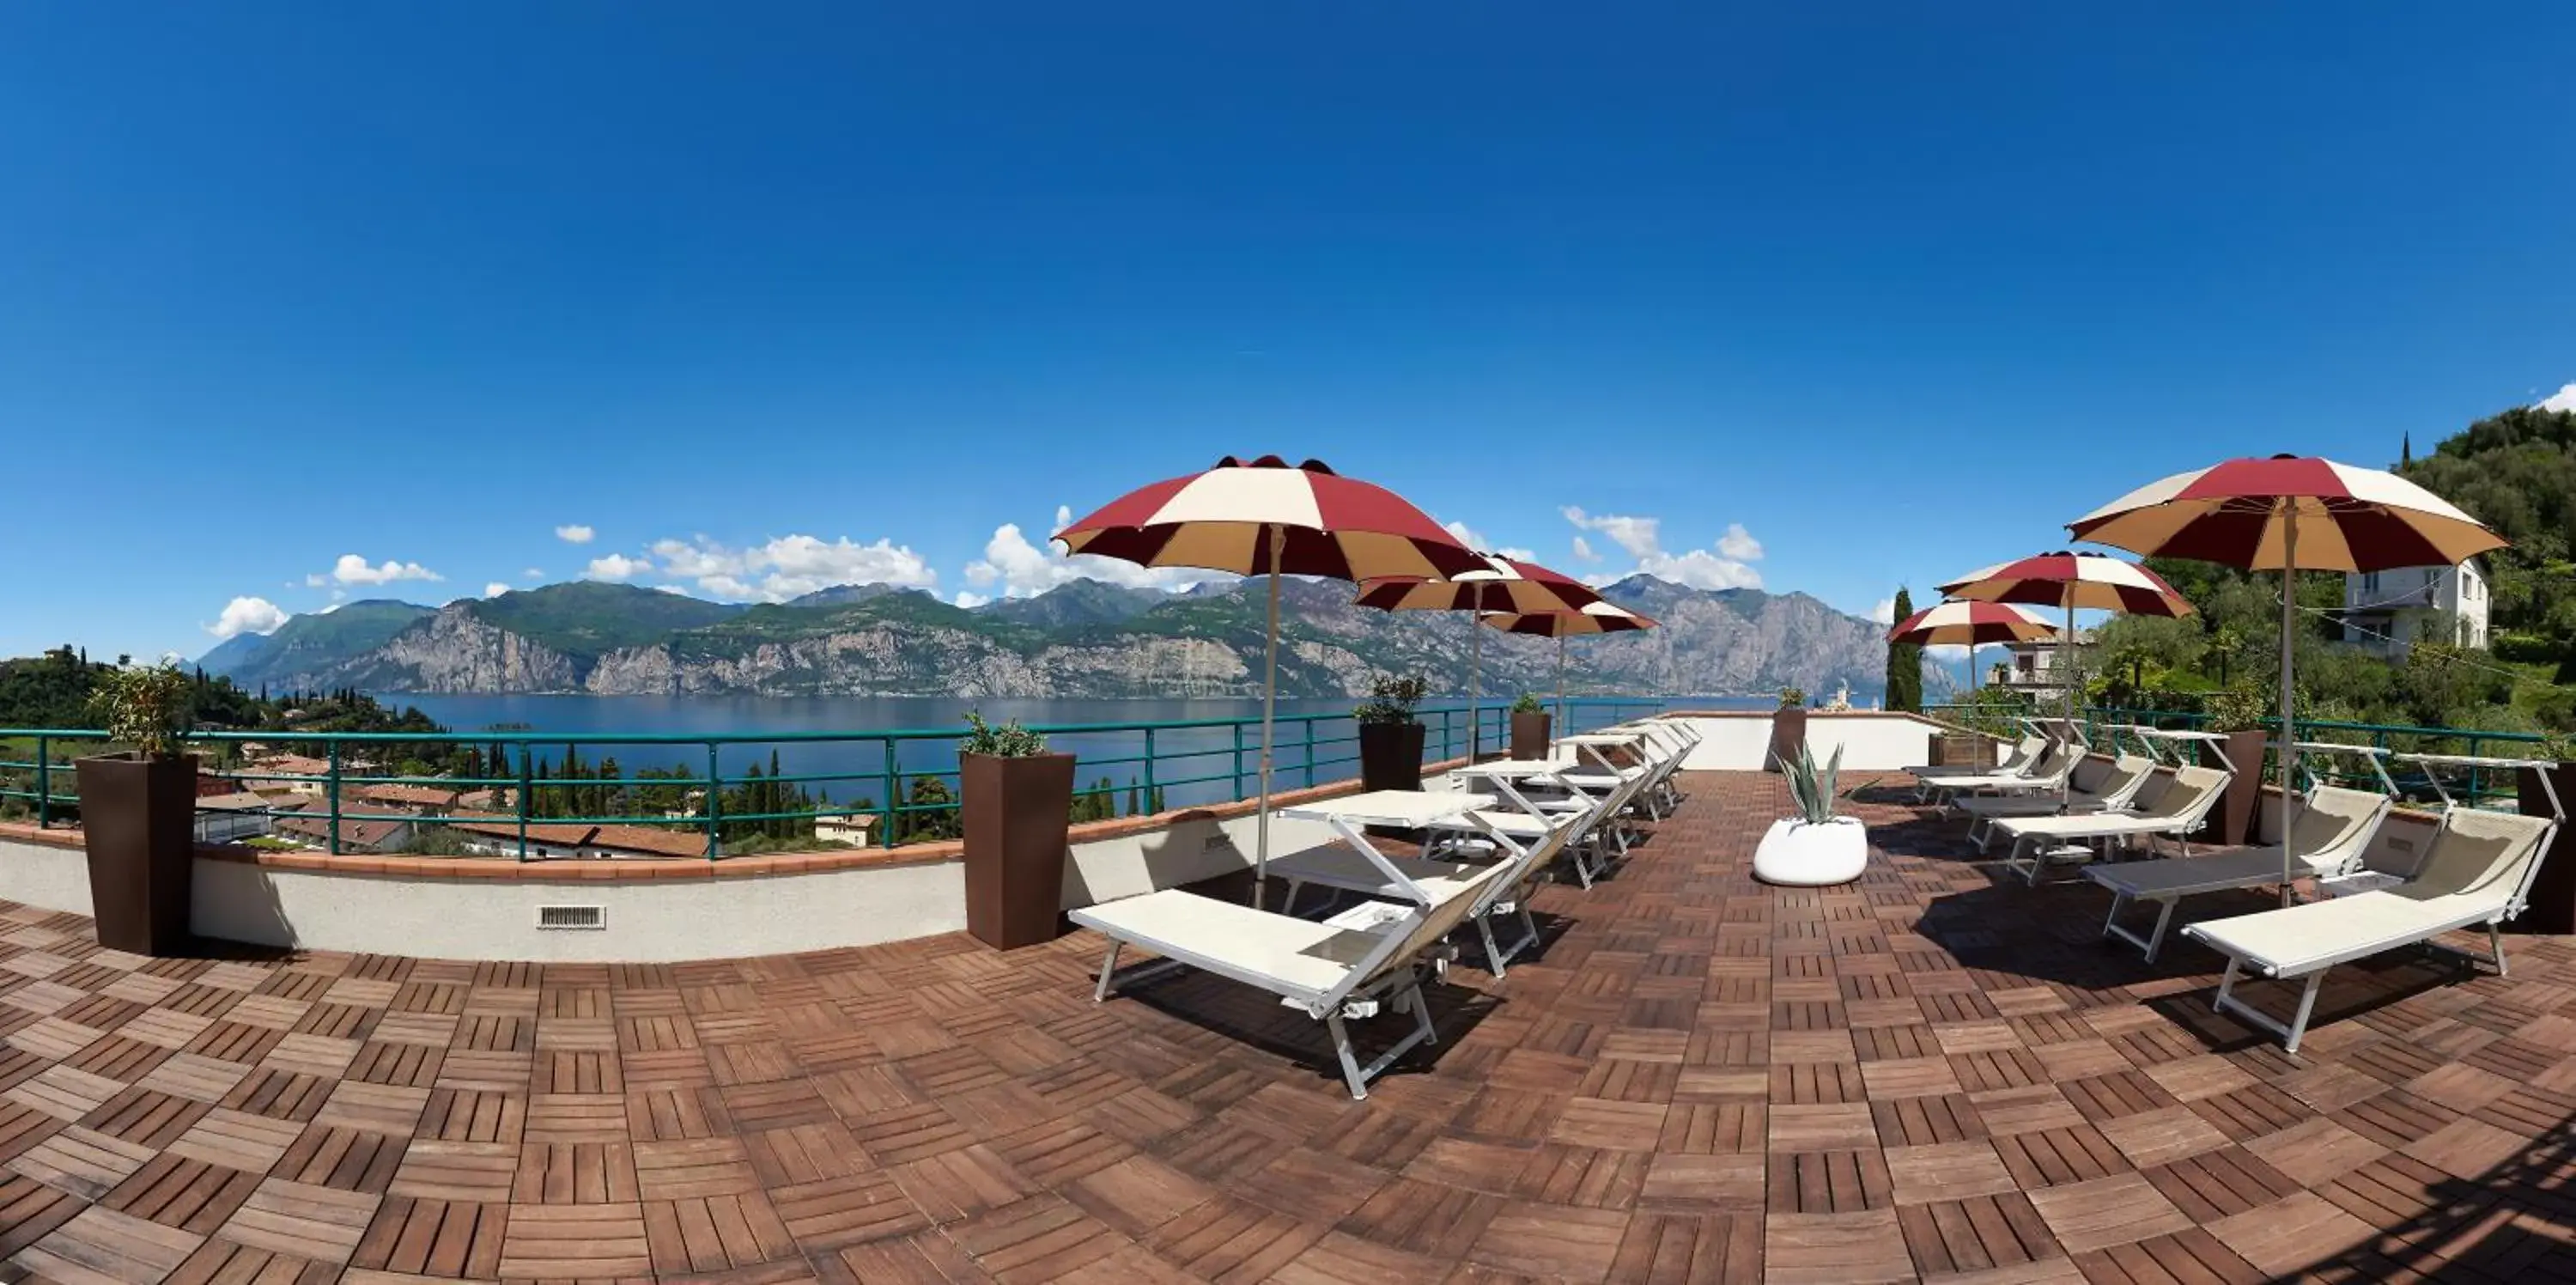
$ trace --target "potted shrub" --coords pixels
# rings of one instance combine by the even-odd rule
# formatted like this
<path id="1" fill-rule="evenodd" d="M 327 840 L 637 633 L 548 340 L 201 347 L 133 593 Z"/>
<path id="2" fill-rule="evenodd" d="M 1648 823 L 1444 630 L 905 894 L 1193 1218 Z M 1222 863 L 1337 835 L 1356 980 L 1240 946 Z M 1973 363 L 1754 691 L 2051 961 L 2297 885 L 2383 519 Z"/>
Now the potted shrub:
<path id="1" fill-rule="evenodd" d="M 1517 760 L 1540 760 L 1546 758 L 1552 741 L 1552 717 L 1537 696 L 1525 692 L 1512 705 L 1510 713 L 1510 756 Z"/>
<path id="2" fill-rule="evenodd" d="M 1797 814 L 1774 822 L 1759 841 L 1754 861 L 1754 875 L 1763 882 L 1795 886 L 1820 886 L 1846 883 L 1860 876 L 1867 862 L 1867 828 L 1858 818 L 1836 816 L 1834 810 L 1841 749 L 1837 747 L 1821 769 L 1803 744 L 1794 759 L 1784 761 L 1782 769 Z"/>
<path id="3" fill-rule="evenodd" d="M 2268 737 L 2263 726 L 2269 704 L 2259 688 L 2244 683 L 2211 693 L 2204 705 L 2208 729 L 2227 734 L 2223 746 L 2225 756 L 2237 769 L 2218 808 L 2213 810 L 2201 836 L 2204 841 L 2229 846 L 2255 842 L 2264 780 L 2264 759 Z M 2204 745 L 2202 758 L 2204 766 L 2220 766 L 2216 757 Z"/>
<path id="4" fill-rule="evenodd" d="M 1804 706 L 1806 693 L 1798 687 L 1783 687 L 1779 693 L 1779 705 L 1772 718 L 1771 735 L 1763 766 L 1767 772 L 1782 772 L 1805 751 L 1808 713 Z"/>
<path id="5" fill-rule="evenodd" d="M 108 672 L 91 698 L 90 711 L 112 742 L 131 747 L 128 751 L 81 758 L 76 764 L 83 832 L 97 938 L 103 947 L 146 955 L 172 955 L 185 951 L 190 937 L 197 759 L 179 751 L 191 723 L 189 678 L 173 663 L 156 666 L 127 666 Z"/>
<path id="6" fill-rule="evenodd" d="M 1044 738 L 1014 722 L 996 728 L 972 711 L 968 715 L 970 731 L 959 746 L 968 931 L 981 942 L 1006 950 L 1053 940 L 1059 934 L 1075 756 L 1048 752 Z"/>
<path id="7" fill-rule="evenodd" d="M 1370 699 L 1356 708 L 1362 789 L 1367 790 L 1419 790 L 1425 729 L 1413 714 L 1428 688 L 1420 677 L 1381 676 L 1372 683 Z"/>

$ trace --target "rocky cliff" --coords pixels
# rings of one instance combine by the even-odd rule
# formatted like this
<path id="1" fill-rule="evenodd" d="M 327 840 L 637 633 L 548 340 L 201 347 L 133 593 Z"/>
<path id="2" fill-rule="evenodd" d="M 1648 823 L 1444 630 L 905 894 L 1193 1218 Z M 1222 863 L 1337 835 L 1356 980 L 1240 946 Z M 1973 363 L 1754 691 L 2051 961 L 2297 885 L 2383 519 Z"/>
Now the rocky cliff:
<path id="1" fill-rule="evenodd" d="M 1261 684 L 1266 583 L 1251 581 L 1146 601 L 1069 588 L 1065 603 L 965 610 L 916 592 L 835 594 L 815 604 L 754 608 L 699 627 L 625 630 L 652 640 L 611 647 L 591 646 L 637 617 L 600 622 L 588 616 L 624 610 L 627 598 L 585 585 L 578 600 L 519 602 L 506 614 L 481 601 L 451 604 L 378 645 L 310 668 L 297 686 L 450 693 L 1096 696 L 1258 695 Z M 1639 575 L 1603 590 L 1614 601 L 1658 619 L 1661 629 L 1568 641 L 1568 688 L 1579 693 L 1757 695 L 1796 685 L 1821 698 L 1847 682 L 1864 701 L 1879 691 L 1885 651 L 1878 626 L 1801 594 L 1696 590 Z M 1384 613 L 1351 606 L 1349 585 L 1289 580 L 1282 585 L 1281 693 L 1316 697 L 1360 694 L 1379 672 L 1422 673 L 1440 691 L 1465 691 L 1474 651 L 1489 694 L 1555 689 L 1556 643 L 1472 630 L 1462 614 Z M 667 606 L 635 599 L 639 614 Z"/>

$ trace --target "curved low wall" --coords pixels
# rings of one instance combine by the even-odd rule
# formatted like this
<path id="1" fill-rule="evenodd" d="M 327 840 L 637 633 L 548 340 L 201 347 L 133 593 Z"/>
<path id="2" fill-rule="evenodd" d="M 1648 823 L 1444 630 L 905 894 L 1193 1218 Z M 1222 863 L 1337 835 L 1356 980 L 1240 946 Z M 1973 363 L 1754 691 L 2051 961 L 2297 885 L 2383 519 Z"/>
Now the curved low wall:
<path id="1" fill-rule="evenodd" d="M 197 851 L 191 926 L 201 936 L 271 946 L 460 959 L 554 962 L 672 962 L 839 949 L 958 931 L 966 927 L 962 844 L 953 841 L 904 847 L 725 859 L 543 861 L 343 855 L 212 846 Z M 1248 869 L 1256 846 L 1254 806 L 1248 802 L 1081 825 L 1071 829 L 1063 905 L 1070 909 Z M 0 824 L 0 898 L 53 910 L 92 913 L 79 831 Z M 1323 825 L 1272 818 L 1274 854 L 1329 840 Z M 539 929 L 540 907 L 597 907 L 598 928 Z M 1280 805 L 1350 793 L 1358 783 L 1348 781 L 1277 796 Z"/>
<path id="2" fill-rule="evenodd" d="M 1820 762 L 1841 749 L 1845 771 L 1884 771 L 1920 766 L 1930 761 L 1931 741 L 1951 728 L 1920 714 L 1884 711 L 1809 711 L 1806 741 Z M 1770 711 L 1678 711 L 1662 717 L 1687 721 L 1703 734 L 1684 765 L 1691 770 L 1755 771 L 1764 768 L 1773 717 Z"/>

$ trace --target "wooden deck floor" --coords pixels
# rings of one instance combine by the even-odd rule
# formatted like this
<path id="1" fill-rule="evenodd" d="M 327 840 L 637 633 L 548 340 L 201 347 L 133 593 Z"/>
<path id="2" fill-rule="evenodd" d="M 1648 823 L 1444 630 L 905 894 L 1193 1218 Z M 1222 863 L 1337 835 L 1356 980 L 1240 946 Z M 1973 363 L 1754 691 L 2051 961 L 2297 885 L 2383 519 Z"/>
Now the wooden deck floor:
<path id="1" fill-rule="evenodd" d="M 2470 980 L 2413 957 L 2340 970 L 2299 1059 L 2208 1011 L 2214 958 L 2185 943 L 2156 968 L 2096 940 L 2104 899 L 2088 886 L 1996 886 L 1952 836 L 1893 803 L 1866 806 L 1880 850 L 1860 885 L 1817 893 L 1767 889 L 1748 878 L 1752 840 L 1783 803 L 1773 778 L 1700 775 L 1685 808 L 1610 882 L 1542 897 L 1550 944 L 1502 983 L 1462 966 L 1438 994 L 1443 1043 L 1349 1102 L 1310 1023 L 1227 983 L 1181 977 L 1096 1007 L 1088 994 L 1098 944 L 1081 938 L 1006 957 L 955 937 L 840 953 L 661 966 L 480 965 L 379 956 L 155 962 L 98 951 L 77 916 L 0 911 L 0 1277 L 74 1282 L 628 1278 L 788 1281 L 1980 1281 L 2534 1280 L 2576 1277 L 2576 942 L 2512 938 L 2513 977 Z"/>

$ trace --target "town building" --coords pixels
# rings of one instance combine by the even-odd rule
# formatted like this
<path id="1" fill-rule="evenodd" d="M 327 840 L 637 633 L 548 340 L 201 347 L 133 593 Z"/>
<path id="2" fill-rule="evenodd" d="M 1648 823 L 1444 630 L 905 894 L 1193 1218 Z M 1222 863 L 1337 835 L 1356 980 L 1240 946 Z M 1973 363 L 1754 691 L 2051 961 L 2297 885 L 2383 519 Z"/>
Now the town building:
<path id="1" fill-rule="evenodd" d="M 2347 574 L 2342 615 L 2344 640 L 2395 660 L 2405 657 L 2417 639 L 2428 638 L 2458 646 L 2483 649 L 2489 646 L 2490 583 L 2484 565 L 2474 559 L 2454 567 L 2414 568 Z"/>

